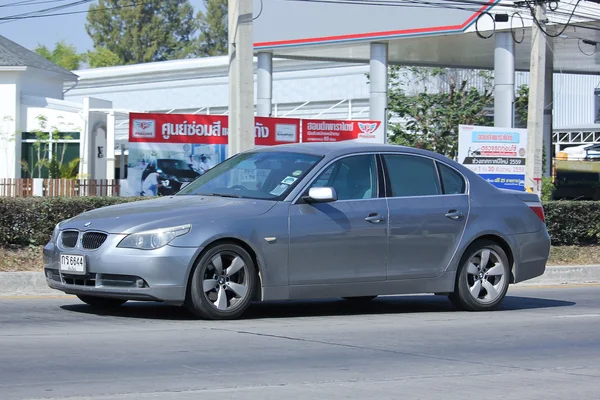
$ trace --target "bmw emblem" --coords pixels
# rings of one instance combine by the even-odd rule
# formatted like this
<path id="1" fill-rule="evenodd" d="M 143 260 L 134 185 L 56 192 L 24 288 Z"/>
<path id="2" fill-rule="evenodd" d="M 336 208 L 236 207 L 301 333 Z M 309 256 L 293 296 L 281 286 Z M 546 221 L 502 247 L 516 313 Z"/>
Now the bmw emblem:
<path id="1" fill-rule="evenodd" d="M 93 223 L 89 222 L 86 222 L 84 225 L 84 227 L 88 227 Z"/>

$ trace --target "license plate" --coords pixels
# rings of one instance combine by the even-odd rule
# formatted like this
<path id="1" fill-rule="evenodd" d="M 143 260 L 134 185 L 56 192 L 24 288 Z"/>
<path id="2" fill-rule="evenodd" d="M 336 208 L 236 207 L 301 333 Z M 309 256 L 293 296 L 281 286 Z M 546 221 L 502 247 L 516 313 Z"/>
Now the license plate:
<path id="1" fill-rule="evenodd" d="M 86 274 L 85 265 L 85 261 L 84 256 L 80 255 L 72 255 L 60 254 L 60 268 L 61 272 L 65 273 L 74 274 Z"/>

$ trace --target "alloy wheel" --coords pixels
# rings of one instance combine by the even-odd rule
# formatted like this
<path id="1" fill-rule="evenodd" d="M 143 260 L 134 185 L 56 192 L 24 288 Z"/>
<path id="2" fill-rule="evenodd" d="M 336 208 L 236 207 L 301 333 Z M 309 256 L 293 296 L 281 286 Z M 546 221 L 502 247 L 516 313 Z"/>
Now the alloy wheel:
<path id="1" fill-rule="evenodd" d="M 492 303 L 498 299 L 504 292 L 505 286 L 507 283 L 507 278 L 505 275 L 505 267 L 501 257 L 496 251 L 488 248 L 483 248 L 475 253 L 471 258 L 468 263 L 466 276 L 468 289 L 473 299 L 482 304 Z"/>
<path id="2" fill-rule="evenodd" d="M 232 252 L 225 251 L 215 254 L 211 259 L 209 264 L 205 270 L 202 282 L 202 291 L 204 296 L 213 307 L 219 311 L 232 311 L 239 307 L 244 301 L 249 294 L 249 289 L 250 283 L 248 267 L 240 256 Z"/>

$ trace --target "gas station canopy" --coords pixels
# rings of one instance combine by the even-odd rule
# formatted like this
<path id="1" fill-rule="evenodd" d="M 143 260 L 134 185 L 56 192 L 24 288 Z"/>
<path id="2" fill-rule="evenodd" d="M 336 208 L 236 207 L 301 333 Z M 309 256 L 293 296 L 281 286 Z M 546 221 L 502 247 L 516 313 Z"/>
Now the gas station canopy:
<path id="1" fill-rule="evenodd" d="M 370 62 L 370 43 L 383 42 L 388 44 L 388 60 L 389 64 L 494 69 L 495 32 L 512 31 L 515 44 L 515 70 L 529 70 L 530 60 L 532 15 L 528 7 L 515 8 L 515 2 L 495 1 L 463 1 L 349 0 L 255 0 L 254 48 L 256 52 L 271 52 L 274 57 L 355 62 Z M 554 67 L 555 72 L 596 74 L 600 71 L 600 56 L 593 42 L 600 42 L 600 21 L 590 19 L 593 14 L 600 18 L 600 6 L 584 0 L 575 8 L 576 0 L 559 1 L 556 11 L 548 10 L 549 28 L 562 31 L 565 23 L 570 22 L 559 36 L 553 39 Z M 502 22 L 497 14 L 504 15 L 508 21 Z M 574 9 L 574 16 L 569 21 L 569 16 Z"/>

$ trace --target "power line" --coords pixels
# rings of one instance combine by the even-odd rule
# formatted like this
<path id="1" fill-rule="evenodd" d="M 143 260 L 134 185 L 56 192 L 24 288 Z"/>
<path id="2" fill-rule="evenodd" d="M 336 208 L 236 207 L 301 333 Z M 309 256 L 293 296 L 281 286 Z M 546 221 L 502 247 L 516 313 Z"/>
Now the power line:
<path id="1" fill-rule="evenodd" d="M 22 1 L 10 4 L 4 4 L 0 5 L 0 8 L 13 7 L 31 6 L 33 5 L 51 3 L 59 3 L 57 2 L 68 1 L 66 0 L 26 0 Z"/>
<path id="2" fill-rule="evenodd" d="M 134 3 L 130 4 L 121 6 L 108 7 L 76 11 L 56 13 L 47 14 L 39 15 L 15 16 L 6 17 L 0 18 L 0 24 L 5 23 L 11 22 L 17 20 L 29 19 L 42 18 L 48 17 L 69 15 L 85 13 L 97 12 L 113 10 L 118 9 L 129 8 L 144 4 L 144 1 Z"/>
<path id="3" fill-rule="evenodd" d="M 49 13 L 55 11 L 57 11 L 81 5 L 91 2 L 95 0 L 78 0 L 71 3 L 56 6 L 38 10 L 26 12 L 5 17 L 0 17 L 0 21 L 7 20 L 20 19 L 17 17 L 22 17 L 36 15 L 41 15 Z"/>

